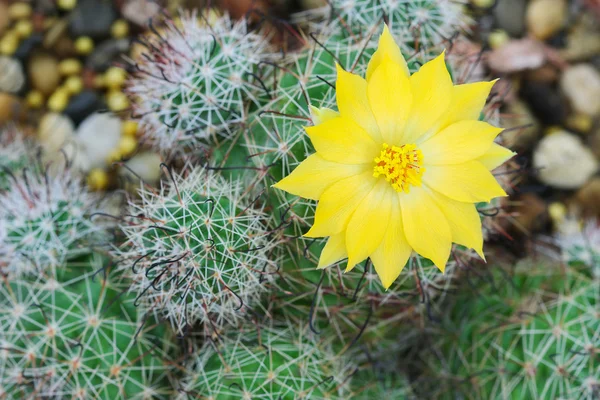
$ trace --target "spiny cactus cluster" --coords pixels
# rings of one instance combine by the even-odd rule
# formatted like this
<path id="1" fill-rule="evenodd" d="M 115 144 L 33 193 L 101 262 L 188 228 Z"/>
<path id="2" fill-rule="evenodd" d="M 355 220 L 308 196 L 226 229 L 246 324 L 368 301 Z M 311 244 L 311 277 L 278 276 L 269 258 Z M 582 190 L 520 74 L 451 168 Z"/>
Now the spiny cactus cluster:
<path id="1" fill-rule="evenodd" d="M 10 175 L 12 171 L 20 170 L 27 165 L 30 158 L 33 154 L 31 154 L 33 150 L 31 145 L 27 143 L 27 141 L 19 130 L 12 128 L 0 131 L 0 192 L 9 189 L 11 185 L 11 179 Z"/>

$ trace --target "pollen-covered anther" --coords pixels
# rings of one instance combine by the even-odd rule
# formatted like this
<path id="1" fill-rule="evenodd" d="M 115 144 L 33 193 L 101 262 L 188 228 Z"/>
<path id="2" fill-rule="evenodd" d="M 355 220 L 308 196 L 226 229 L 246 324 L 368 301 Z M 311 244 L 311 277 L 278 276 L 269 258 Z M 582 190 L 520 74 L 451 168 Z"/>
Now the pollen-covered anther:
<path id="1" fill-rule="evenodd" d="M 421 179 L 425 169 L 422 165 L 423 163 L 423 157 L 422 153 L 415 144 L 408 144 L 401 146 L 390 146 L 384 142 L 380 155 L 374 159 L 375 166 L 373 176 L 375 177 L 384 176 L 385 178 L 397 192 L 401 192 L 410 193 L 410 185 L 421 186 Z"/>

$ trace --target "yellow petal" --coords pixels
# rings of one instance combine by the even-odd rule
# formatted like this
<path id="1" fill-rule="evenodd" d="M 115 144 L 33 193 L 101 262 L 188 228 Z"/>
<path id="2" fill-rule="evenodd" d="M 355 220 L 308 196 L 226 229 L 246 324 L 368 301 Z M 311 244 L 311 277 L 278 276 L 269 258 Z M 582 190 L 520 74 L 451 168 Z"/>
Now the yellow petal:
<path id="1" fill-rule="evenodd" d="M 506 196 L 506 194 L 489 171 L 479 161 L 471 161 L 461 164 L 438 166 L 428 166 L 422 177 L 423 182 L 433 189 L 455 200 L 468 203 L 483 202 L 489 202 L 492 198 Z"/>
<path id="2" fill-rule="evenodd" d="M 449 126 L 418 146 L 422 152 L 424 164 L 429 165 L 458 164 L 475 159 L 483 155 L 490 147 L 496 137 L 502 130 L 485 122 L 477 121 L 461 121 Z"/>
<path id="3" fill-rule="evenodd" d="M 482 232 L 481 219 L 475 205 L 476 204 L 459 202 L 451 199 L 435 191 L 432 190 L 428 192 L 432 197 L 446 218 L 452 235 L 452 241 L 469 248 L 473 249 L 485 260 L 483 252 L 483 237 Z"/>
<path id="4" fill-rule="evenodd" d="M 317 269 L 323 269 L 347 257 L 345 242 L 345 231 L 337 234 L 330 237 L 329 238 L 321 253 Z"/>
<path id="5" fill-rule="evenodd" d="M 314 200 L 318 200 L 326 189 L 338 181 L 361 173 L 372 167 L 372 163 L 366 164 L 342 164 L 325 160 L 318 154 L 313 154 L 304 160 L 301 164 L 296 167 L 292 173 L 274 185 L 274 187 L 295 195 Z"/>
<path id="6" fill-rule="evenodd" d="M 384 141 L 391 145 L 399 143 L 410 111 L 412 100 L 412 96 L 409 79 L 400 68 L 399 66 L 386 57 L 378 67 L 369 81 L 367 90 L 369 102 Z"/>
<path id="7" fill-rule="evenodd" d="M 476 160 L 483 164 L 490 171 L 496 168 L 514 156 L 516 153 L 494 142 L 491 147 L 481 156 Z"/>
<path id="8" fill-rule="evenodd" d="M 313 124 L 317 125 L 340 116 L 338 112 L 328 108 L 318 108 L 311 105 L 310 107 Z"/>
<path id="9" fill-rule="evenodd" d="M 445 115 L 444 121 L 440 127 L 442 129 L 456 122 L 464 120 L 478 120 L 491 90 L 497 80 L 489 82 L 478 82 L 459 85 L 454 86 L 452 90 L 452 101 Z"/>
<path id="10" fill-rule="evenodd" d="M 314 226 L 303 236 L 308 237 L 319 237 L 332 236 L 345 230 L 353 213 L 360 203 L 373 188 L 377 180 L 373 175 L 371 170 L 364 173 L 341 180 L 335 183 L 324 191 L 316 208 Z"/>
<path id="11" fill-rule="evenodd" d="M 366 132 L 351 119 L 343 117 L 339 117 L 327 121 L 316 126 L 306 128 L 306 131 L 314 146 L 318 154 L 325 159 L 331 161 L 346 164 L 359 164 L 373 162 L 374 158 L 378 155 L 381 149 L 381 145 L 374 142 Z"/>
<path id="12" fill-rule="evenodd" d="M 367 96 L 367 82 L 360 76 L 345 71 L 337 64 L 336 97 L 338 108 L 342 117 L 351 119 L 364 129 L 374 140 L 380 143 L 382 139 L 376 121 L 369 104 Z"/>
<path id="13" fill-rule="evenodd" d="M 419 254 L 433 261 L 436 266 L 443 272 L 451 251 L 452 239 L 450 229 L 445 217 L 432 198 L 422 187 L 412 187 L 410 193 L 399 193 L 404 231 L 409 245 Z"/>
<path id="14" fill-rule="evenodd" d="M 410 74 L 407 64 L 399 48 L 389 30 L 387 25 L 384 25 L 384 28 L 379 40 L 378 48 L 370 60 L 367 68 L 366 77 L 368 82 L 385 57 L 390 58 L 394 63 L 398 65 L 403 73 L 407 78 Z"/>
<path id="15" fill-rule="evenodd" d="M 408 243 L 405 236 L 401 214 L 400 203 L 398 197 L 394 196 L 391 210 L 390 221 L 385 233 L 382 241 L 375 251 L 370 256 L 376 271 L 385 289 L 389 288 L 392 283 L 396 280 L 405 266 L 412 252 L 412 248 Z"/>
<path id="16" fill-rule="evenodd" d="M 452 100 L 452 91 L 453 85 L 444 60 L 445 53 L 423 65 L 420 70 L 410 77 L 411 89 L 413 98 L 412 107 L 404 135 L 403 143 L 415 143 L 417 139 L 429 133 L 429 130 L 439 124 L 438 120 L 444 116 Z"/>
<path id="17" fill-rule="evenodd" d="M 393 197 L 397 197 L 397 192 L 391 188 L 390 184 L 383 179 L 378 179 L 376 184 L 369 194 L 365 197 L 356 209 L 349 222 L 346 232 L 346 244 L 348 255 L 348 269 L 353 268 L 357 264 L 369 257 L 381 243 L 389 222 L 392 202 Z"/>

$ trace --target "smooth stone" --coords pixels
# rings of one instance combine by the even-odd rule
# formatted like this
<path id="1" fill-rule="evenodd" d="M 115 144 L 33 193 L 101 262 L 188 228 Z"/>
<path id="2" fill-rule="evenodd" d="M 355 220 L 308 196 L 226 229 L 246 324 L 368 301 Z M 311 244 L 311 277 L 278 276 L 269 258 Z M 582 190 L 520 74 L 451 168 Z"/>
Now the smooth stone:
<path id="1" fill-rule="evenodd" d="M 525 16 L 527 4 L 526 0 L 503 0 L 498 2 L 494 10 L 494 14 L 497 26 L 505 31 L 514 37 L 521 37 L 524 33 L 526 28 L 525 21 Z"/>
<path id="2" fill-rule="evenodd" d="M 537 82 L 529 81 L 523 83 L 520 92 L 522 97 L 527 103 L 533 113 L 540 122 L 547 125 L 563 125 L 567 116 L 567 105 L 564 99 L 552 85 L 544 82 Z"/>
<path id="3" fill-rule="evenodd" d="M 552 187 L 563 189 L 578 189 L 598 170 L 599 164 L 590 149 L 584 145 L 579 137 L 566 131 L 559 131 L 550 134 L 541 139 L 533 153 L 533 166 L 538 169 L 538 177 L 540 181 Z"/>
<path id="4" fill-rule="evenodd" d="M 69 21 L 66 17 L 54 23 L 46 33 L 44 37 L 43 44 L 44 48 L 48 49 L 52 49 L 54 47 L 61 37 L 66 36 L 68 29 L 69 25 Z"/>
<path id="5" fill-rule="evenodd" d="M 550 38 L 560 30 L 564 25 L 566 21 L 568 12 L 566 0 L 533 0 L 528 4 L 526 15 L 527 26 L 529 31 L 537 38 L 543 40 Z"/>
<path id="6" fill-rule="evenodd" d="M 3 71 L 0 75 L 0 91 L 11 93 L 16 93 L 20 91 L 25 82 L 25 76 L 20 62 L 10 57 L 0 56 L 0 71 Z"/>
<path id="7" fill-rule="evenodd" d="M 521 39 L 519 40 L 513 40 L 494 50 L 488 56 L 487 61 L 490 68 L 501 73 L 511 73 L 531 69 L 540 68 L 546 61 L 546 55 L 542 44 L 536 40 L 528 39 Z"/>
<path id="8" fill-rule="evenodd" d="M 22 40 L 19 44 L 13 56 L 15 58 L 19 60 L 26 65 L 30 56 L 39 46 L 42 43 L 43 37 L 41 33 L 33 33 L 32 35 Z"/>
<path id="9" fill-rule="evenodd" d="M 88 36 L 94 39 L 101 39 L 109 36 L 112 23 L 116 20 L 118 16 L 111 2 L 106 0 L 79 0 L 78 4 L 72 12 L 70 16 L 69 28 L 74 37 Z"/>
<path id="10" fill-rule="evenodd" d="M 585 218 L 593 218 L 600 219 L 600 177 L 594 177 L 578 190 L 574 196 L 574 203 L 579 214 Z"/>
<path id="11" fill-rule="evenodd" d="M 2 35 L 10 25 L 10 20 L 9 16 L 8 7 L 6 3 L 2 2 L 0 2 L 0 35 Z"/>
<path id="12" fill-rule="evenodd" d="M 47 155 L 51 158 L 65 146 L 65 144 L 73 140 L 75 130 L 73 122 L 66 116 L 59 113 L 47 113 L 40 120 L 38 128 L 38 141 Z"/>
<path id="13" fill-rule="evenodd" d="M 590 59 L 600 53 L 600 28 L 595 18 L 588 14 L 583 14 L 577 24 L 570 29 L 566 39 L 567 43 L 564 49 L 559 50 L 559 55 L 568 61 L 581 61 Z"/>
<path id="14" fill-rule="evenodd" d="M 136 187 L 139 187 L 139 181 L 140 177 L 147 184 L 154 185 L 159 182 L 161 175 L 161 170 L 160 166 L 162 159 L 160 155 L 152 152 L 143 152 L 138 154 L 137 154 L 125 163 L 126 168 L 122 168 L 119 173 L 127 182 L 134 183 Z"/>
<path id="15" fill-rule="evenodd" d="M 118 146 L 121 134 L 121 121 L 118 117 L 111 113 L 94 113 L 85 119 L 78 128 L 76 134 L 76 139 L 88 162 L 90 169 L 97 168 L 101 168 L 105 166 L 110 155 Z"/>
<path id="16" fill-rule="evenodd" d="M 96 92 L 91 90 L 85 90 L 71 98 L 67 106 L 63 112 L 71 118 L 76 125 L 80 124 L 83 120 L 95 112 L 105 107 L 105 106 Z"/>
<path id="17" fill-rule="evenodd" d="M 0 92 L 0 125 L 5 123 L 19 118 L 23 108 L 20 100 L 17 96 L 7 93 Z"/>
<path id="18" fill-rule="evenodd" d="M 573 108 L 577 112 L 582 113 L 593 117 L 600 114 L 600 73 L 592 65 L 586 64 L 579 64 L 566 69 L 562 75 L 560 81 L 560 86 L 562 91 L 569 100 Z"/>
<path id="19" fill-rule="evenodd" d="M 95 49 L 86 61 L 86 67 L 98 72 L 103 72 L 109 68 L 113 63 L 114 61 L 118 60 L 121 55 L 127 53 L 130 47 L 130 39 L 119 39 L 117 40 L 107 40 L 97 45 Z"/>
<path id="20" fill-rule="evenodd" d="M 160 12 L 160 7 L 157 2 L 150 0 L 127 0 L 121 10 L 123 17 L 129 21 L 140 26 L 146 26 L 151 18 Z"/>
<path id="21" fill-rule="evenodd" d="M 58 60 L 54 57 L 46 53 L 37 53 L 32 56 L 28 66 L 28 74 L 31 86 L 48 96 L 54 92 L 60 83 L 60 75 L 58 69 Z"/>

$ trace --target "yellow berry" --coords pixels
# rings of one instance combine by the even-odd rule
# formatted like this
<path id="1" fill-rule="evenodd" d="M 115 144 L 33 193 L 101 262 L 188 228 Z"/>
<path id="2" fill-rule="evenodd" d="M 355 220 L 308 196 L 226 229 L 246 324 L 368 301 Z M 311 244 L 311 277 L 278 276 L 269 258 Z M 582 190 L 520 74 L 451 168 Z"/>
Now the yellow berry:
<path id="1" fill-rule="evenodd" d="M 27 20 L 21 20 L 16 23 L 14 27 L 14 31 L 19 38 L 23 39 L 29 37 L 33 32 L 33 25 L 31 21 Z"/>
<path id="2" fill-rule="evenodd" d="M 135 137 L 137 135 L 138 127 L 138 121 L 128 120 L 122 123 L 122 127 L 121 131 L 123 136 Z"/>
<path id="3" fill-rule="evenodd" d="M 63 76 L 77 75 L 81 73 L 82 67 L 81 62 L 77 59 L 73 58 L 69 58 L 64 60 L 59 63 L 58 68 L 59 73 Z"/>
<path id="4" fill-rule="evenodd" d="M 74 47 L 77 53 L 81 55 L 87 55 L 89 54 L 93 51 L 94 47 L 94 43 L 93 41 L 90 37 L 84 36 L 77 38 L 74 43 Z"/>
<path id="5" fill-rule="evenodd" d="M 134 137 L 128 136 L 122 136 L 120 139 L 118 146 L 118 150 L 121 155 L 121 156 L 126 157 L 130 155 L 136 150 L 137 146 L 137 141 Z"/>
<path id="6" fill-rule="evenodd" d="M 71 95 L 75 95 L 79 93 L 83 90 L 83 81 L 81 77 L 77 76 L 70 76 L 65 81 L 63 86 Z"/>
<path id="7" fill-rule="evenodd" d="M 44 103 L 44 97 L 42 93 L 40 91 L 36 90 L 31 90 L 26 96 L 26 102 L 29 107 L 33 109 L 38 109 L 42 107 Z"/>
<path id="8" fill-rule="evenodd" d="M 62 88 L 58 88 L 48 99 L 47 106 L 50 111 L 57 112 L 62 112 L 66 107 L 69 101 L 69 92 Z"/>
<path id="9" fill-rule="evenodd" d="M 9 17 L 14 20 L 23 19 L 29 18 L 32 13 L 32 9 L 30 4 L 23 2 L 14 3 L 9 7 L 8 12 Z"/>
<path id="10" fill-rule="evenodd" d="M 124 111 L 128 109 L 130 105 L 129 101 L 126 95 L 119 91 L 110 91 L 107 96 L 107 102 L 108 106 L 111 111 L 116 112 Z"/>
<path id="11" fill-rule="evenodd" d="M 6 32 L 5 36 L 0 39 L 0 54 L 7 55 L 9 56 L 15 53 L 19 45 L 19 39 L 15 32 Z"/>
<path id="12" fill-rule="evenodd" d="M 110 67 L 104 75 L 105 81 L 106 86 L 110 89 L 120 89 L 126 81 L 127 75 L 126 71 L 122 68 L 116 67 Z"/>
<path id="13" fill-rule="evenodd" d="M 90 171 L 87 177 L 87 184 L 91 190 L 100 191 L 106 189 L 108 186 L 109 181 L 108 174 L 104 170 L 99 168 L 95 168 Z"/>
<path id="14" fill-rule="evenodd" d="M 58 7 L 63 10 L 70 10 L 74 9 L 77 4 L 77 0 L 58 0 L 57 3 Z"/>
<path id="15" fill-rule="evenodd" d="M 488 41 L 489 44 L 492 49 L 497 49 L 501 47 L 510 41 L 510 38 L 506 31 L 502 30 L 495 30 L 489 34 Z"/>
<path id="16" fill-rule="evenodd" d="M 119 39 L 127 37 L 129 34 L 129 27 L 128 22 L 122 19 L 118 19 L 112 24 L 111 29 L 111 34 L 114 38 Z"/>

